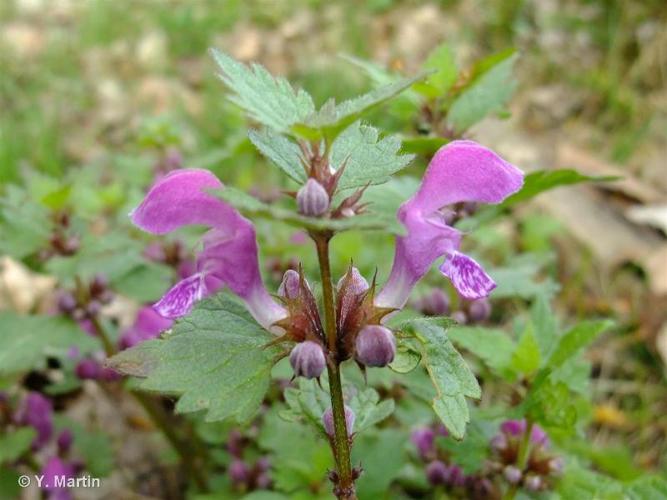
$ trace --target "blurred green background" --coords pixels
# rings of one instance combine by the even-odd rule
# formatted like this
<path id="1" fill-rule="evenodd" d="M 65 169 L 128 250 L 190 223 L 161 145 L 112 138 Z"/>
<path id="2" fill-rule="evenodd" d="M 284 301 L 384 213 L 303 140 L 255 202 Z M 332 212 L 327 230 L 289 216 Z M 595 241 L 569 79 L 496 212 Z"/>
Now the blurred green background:
<path id="1" fill-rule="evenodd" d="M 448 41 L 462 66 L 480 56 L 512 46 L 521 52 L 519 67 L 520 92 L 511 105 L 519 124 L 534 133 L 557 129 L 567 140 L 594 148 L 605 157 L 624 164 L 650 179 L 661 179 L 667 117 L 667 6 L 663 0 L 632 1 L 610 0 L 485 1 L 473 0 L 422 2 L 392 0 L 354 1 L 199 1 L 4 0 L 0 5 L 0 182 L 18 178 L 20 170 L 28 166 L 55 175 L 70 167 L 100 160 L 111 152 L 130 152 L 142 147 L 142 129 L 150 117 L 166 118 L 171 131 L 186 153 L 204 155 L 209 166 L 223 161 L 239 133 L 239 114 L 225 101 L 206 48 L 216 46 L 243 60 L 259 60 L 275 73 L 287 74 L 319 99 L 348 96 L 370 85 L 361 71 L 338 57 L 340 53 L 353 54 L 410 73 L 439 42 Z"/>

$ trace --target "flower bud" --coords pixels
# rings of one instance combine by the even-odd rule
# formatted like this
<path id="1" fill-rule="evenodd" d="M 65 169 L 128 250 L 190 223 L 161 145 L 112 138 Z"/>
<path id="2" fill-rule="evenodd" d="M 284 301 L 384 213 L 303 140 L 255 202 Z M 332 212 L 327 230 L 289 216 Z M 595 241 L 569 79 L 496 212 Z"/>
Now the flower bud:
<path id="1" fill-rule="evenodd" d="M 491 305 L 488 299 L 484 298 L 473 301 L 469 305 L 468 312 L 468 316 L 471 322 L 479 322 L 487 320 L 491 314 Z"/>
<path id="2" fill-rule="evenodd" d="M 530 439 L 532 444 L 539 445 L 546 445 L 549 443 L 549 439 L 545 431 L 538 425 L 534 424 L 532 428 L 531 433 Z"/>
<path id="3" fill-rule="evenodd" d="M 531 475 L 525 478 L 524 484 L 526 488 L 530 491 L 537 491 L 541 489 L 543 485 L 542 479 L 538 476 L 534 475 Z"/>
<path id="4" fill-rule="evenodd" d="M 40 394 L 36 392 L 31 392 L 26 396 L 17 412 L 15 419 L 19 425 L 25 425 L 33 427 L 36 431 L 37 435 L 32 443 L 32 449 L 35 451 L 43 447 L 50 439 L 53 433 L 53 419 L 52 421 L 53 407 L 51 401 Z"/>
<path id="5" fill-rule="evenodd" d="M 564 462 L 562 458 L 560 457 L 555 457 L 549 460 L 549 469 L 552 474 L 557 475 L 561 475 L 564 469 Z"/>
<path id="6" fill-rule="evenodd" d="M 311 216 L 315 217 L 320 216 L 327 212 L 330 202 L 328 193 L 322 185 L 313 178 L 309 178 L 305 185 L 297 192 L 296 199 L 299 213 L 307 216 Z"/>
<path id="7" fill-rule="evenodd" d="M 76 364 L 75 372 L 78 378 L 82 380 L 95 380 L 100 376 L 101 368 L 99 364 L 96 360 L 89 358 L 83 359 Z"/>
<path id="8" fill-rule="evenodd" d="M 261 472 L 267 472 L 270 468 L 271 465 L 270 460 L 268 456 L 263 456 L 265 457 L 260 457 L 257 461 L 255 465 L 256 469 L 260 471 Z"/>
<path id="9" fill-rule="evenodd" d="M 313 341 L 305 341 L 296 345 L 292 350 L 290 357 L 290 363 L 296 376 L 302 376 L 306 378 L 318 378 L 322 373 L 325 367 L 326 363 L 325 357 L 321 346 L 317 343 Z"/>
<path id="10" fill-rule="evenodd" d="M 355 294 L 359 294 L 364 292 L 369 289 L 369 285 L 368 281 L 364 278 L 356 267 L 352 266 L 349 272 L 350 275 L 348 283 L 347 293 Z M 342 277 L 339 280 L 336 287 L 339 292 L 345 281 L 345 280 L 348 275 L 347 274 Z"/>
<path id="11" fill-rule="evenodd" d="M 298 297 L 300 289 L 300 277 L 298 272 L 292 269 L 289 269 L 284 273 L 282 281 L 278 289 L 278 295 L 288 298 L 294 298 Z"/>
<path id="12" fill-rule="evenodd" d="M 490 444 L 491 448 L 496 451 L 501 451 L 507 448 L 508 443 L 506 435 L 501 433 L 496 435 L 491 439 Z"/>
<path id="13" fill-rule="evenodd" d="M 74 296 L 69 292 L 64 291 L 59 294 L 57 302 L 58 307 L 61 312 L 66 313 L 70 313 L 74 311 L 77 306 L 77 302 Z"/>
<path id="14" fill-rule="evenodd" d="M 516 437 L 524 433 L 526 429 L 526 424 L 525 420 L 507 420 L 501 424 L 500 428 L 502 432 L 508 435 Z"/>
<path id="15" fill-rule="evenodd" d="M 435 442 L 435 433 L 430 427 L 417 429 L 411 433 L 411 441 L 417 449 L 421 458 L 424 459 L 431 455 L 435 450 L 434 446 Z"/>
<path id="16" fill-rule="evenodd" d="M 230 464 L 228 468 L 228 473 L 231 480 L 234 484 L 243 484 L 248 480 L 249 476 L 249 470 L 247 466 L 242 460 L 234 459 Z"/>
<path id="17" fill-rule="evenodd" d="M 463 486 L 465 483 L 465 479 L 466 479 L 465 475 L 460 467 L 455 465 L 451 465 L 448 469 L 447 477 L 446 482 L 451 486 Z"/>
<path id="18" fill-rule="evenodd" d="M 87 304 L 86 308 L 86 312 L 89 317 L 93 317 L 98 315 L 101 311 L 102 307 L 101 303 L 96 300 L 92 300 Z"/>
<path id="19" fill-rule="evenodd" d="M 435 288 L 427 295 L 421 298 L 420 309 L 425 315 L 432 316 L 442 316 L 448 314 L 450 309 L 449 297 L 443 290 Z"/>
<path id="20" fill-rule="evenodd" d="M 503 469 L 503 474 L 506 480 L 511 484 L 517 484 L 520 482 L 522 475 L 521 470 L 517 467 L 512 465 L 508 465 Z"/>
<path id="21" fill-rule="evenodd" d="M 57 436 L 57 445 L 59 453 L 62 454 L 66 453 L 70 448 L 72 444 L 74 437 L 72 431 L 69 429 L 65 429 Z"/>
<path id="22" fill-rule="evenodd" d="M 396 351 L 396 346 L 393 334 L 389 329 L 379 325 L 366 325 L 359 333 L 356 339 L 355 346 L 355 358 L 363 365 L 374 367 L 382 367 L 387 365 L 393 361 Z"/>
<path id="23" fill-rule="evenodd" d="M 109 285 L 108 280 L 105 275 L 98 274 L 94 276 L 94 277 L 89 286 L 89 289 L 92 296 L 96 296 L 104 292 Z"/>
<path id="24" fill-rule="evenodd" d="M 255 486 L 259 489 L 267 489 L 271 487 L 272 481 L 271 477 L 268 473 L 264 472 L 263 472 L 258 475 L 257 476 L 255 480 Z"/>
<path id="25" fill-rule="evenodd" d="M 334 425 L 333 412 L 332 408 L 329 408 L 323 413 L 322 420 L 326 432 L 330 437 L 334 437 L 335 433 Z M 353 433 L 353 429 L 356 416 L 351 408 L 346 405 L 344 407 L 346 428 L 348 436 L 349 436 Z"/>
<path id="26" fill-rule="evenodd" d="M 444 485 L 448 481 L 449 477 L 449 471 L 447 465 L 437 459 L 429 463 L 426 469 L 426 475 L 429 482 L 434 486 L 439 485 Z"/>
<path id="27" fill-rule="evenodd" d="M 457 310 L 459 311 L 455 311 L 451 314 L 451 318 L 459 324 L 463 325 L 467 323 L 468 321 L 467 315 L 463 311 Z"/>
<path id="28" fill-rule="evenodd" d="M 106 367 L 102 367 L 99 375 L 99 379 L 106 382 L 112 382 L 122 379 L 121 374 L 111 368 Z"/>

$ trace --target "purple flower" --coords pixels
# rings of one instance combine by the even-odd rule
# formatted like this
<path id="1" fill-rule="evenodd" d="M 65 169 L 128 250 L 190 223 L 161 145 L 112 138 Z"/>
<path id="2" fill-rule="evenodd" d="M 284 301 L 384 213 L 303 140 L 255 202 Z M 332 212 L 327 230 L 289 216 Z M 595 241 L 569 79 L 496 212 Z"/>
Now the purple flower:
<path id="1" fill-rule="evenodd" d="M 411 434 L 411 441 L 417 449 L 421 458 L 425 459 L 432 455 L 435 450 L 435 432 L 429 427 L 415 429 Z"/>
<path id="2" fill-rule="evenodd" d="M 526 429 L 526 421 L 522 419 L 523 420 L 508 420 L 502 423 L 499 429 L 504 433 L 510 436 L 515 437 L 522 435 Z"/>
<path id="3" fill-rule="evenodd" d="M 58 436 L 56 441 L 59 453 L 62 454 L 67 453 L 71 447 L 74 439 L 74 435 L 70 429 L 63 429 Z"/>
<path id="4" fill-rule="evenodd" d="M 142 202 L 130 215 L 133 222 L 142 229 L 153 234 L 165 234 L 187 225 L 201 224 L 212 228 L 202 237 L 203 248 L 197 257 L 197 273 L 180 281 L 170 289 L 154 307 L 159 314 L 167 318 L 174 319 L 188 314 L 195 302 L 206 296 L 211 295 L 225 286 L 245 301 L 247 308 L 259 323 L 267 328 L 277 321 L 286 316 L 286 310 L 274 300 L 264 287 L 260 272 L 256 236 L 253 224 L 233 208 L 206 191 L 223 188 L 222 183 L 209 171 L 198 169 L 185 169 L 172 172 L 159 180 L 151 189 Z"/>
<path id="5" fill-rule="evenodd" d="M 70 464 L 57 457 L 51 457 L 44 466 L 42 470 L 43 479 L 42 484 L 42 489 L 48 493 L 47 499 L 52 500 L 71 500 L 72 497 L 68 489 L 58 485 L 65 481 L 76 476 L 74 467 Z"/>
<path id="6" fill-rule="evenodd" d="M 398 212 L 398 219 L 405 226 L 407 235 L 397 237 L 394 261 L 388 281 L 377 296 L 375 302 L 380 307 L 403 308 L 414 285 L 427 273 L 434 261 L 445 255 L 445 260 L 439 270 L 449 278 L 461 296 L 470 300 L 486 297 L 495 286 L 494 282 L 474 259 L 458 251 L 462 234 L 446 223 L 440 210 L 447 205 L 462 202 L 498 203 L 521 188 L 523 181 L 523 173 L 490 150 L 472 141 L 454 141 L 439 150 L 429 164 L 420 187 L 416 194 L 402 205 Z"/>
<path id="7" fill-rule="evenodd" d="M 122 333 L 119 343 L 121 349 L 132 347 L 146 340 L 156 338 L 164 331 L 171 327 L 173 320 L 165 318 L 156 312 L 152 307 L 147 306 L 140 309 L 133 325 Z"/>
<path id="8" fill-rule="evenodd" d="M 446 483 L 449 476 L 449 472 L 448 468 L 446 464 L 438 460 L 435 460 L 429 463 L 426 469 L 426 475 L 429 482 L 433 485 L 443 485 Z"/>
<path id="9" fill-rule="evenodd" d="M 18 424 L 30 426 L 36 430 L 37 435 L 32 444 L 32 449 L 37 450 L 43 447 L 49 440 L 53 433 L 53 419 L 52 421 L 53 407 L 51 401 L 40 394 L 36 392 L 32 392 L 27 395 L 17 413 L 15 419 Z"/>
<path id="10" fill-rule="evenodd" d="M 229 475 L 232 482 L 237 485 L 245 483 L 249 479 L 250 471 L 247 465 L 243 461 L 238 459 L 234 459 L 230 464 L 228 470 Z"/>
<path id="11" fill-rule="evenodd" d="M 75 368 L 75 372 L 78 378 L 82 380 L 96 380 L 99 378 L 102 368 L 98 361 L 94 359 L 90 358 L 85 358 L 78 362 Z"/>

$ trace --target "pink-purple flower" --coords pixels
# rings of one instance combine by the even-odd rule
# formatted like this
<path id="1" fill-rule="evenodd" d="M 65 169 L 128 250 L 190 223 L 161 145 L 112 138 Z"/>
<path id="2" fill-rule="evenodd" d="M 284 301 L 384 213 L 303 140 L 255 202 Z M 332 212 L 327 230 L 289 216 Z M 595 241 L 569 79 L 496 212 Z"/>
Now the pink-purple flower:
<path id="1" fill-rule="evenodd" d="M 122 333 L 119 341 L 119 345 L 121 349 L 132 347 L 146 340 L 156 338 L 164 331 L 171 327 L 173 321 L 158 314 L 154 308 L 149 306 L 145 306 L 140 309 L 133 325 Z"/>
<path id="2" fill-rule="evenodd" d="M 163 317 L 173 319 L 186 315 L 197 301 L 226 287 L 243 299 L 250 312 L 261 325 L 268 328 L 286 315 L 286 310 L 272 298 L 263 284 L 260 272 L 256 236 L 253 224 L 232 207 L 207 191 L 223 188 L 222 183 L 209 171 L 198 169 L 183 169 L 171 173 L 160 179 L 151 189 L 143 201 L 130 215 L 133 222 L 142 229 L 153 234 L 165 234 L 187 225 L 204 225 L 212 228 L 202 236 L 202 249 L 197 257 L 196 273 L 176 283 L 153 308 Z"/>
<path id="3" fill-rule="evenodd" d="M 523 173 L 492 151 L 472 141 L 453 141 L 439 150 L 429 164 L 420 187 L 416 194 L 402 205 L 398 212 L 398 219 L 406 227 L 406 235 L 397 237 L 394 261 L 388 281 L 374 300 L 379 307 L 400 309 L 404 306 L 414 285 L 425 275 L 436 260 L 444 255 L 445 259 L 439 269 L 452 283 L 462 297 L 473 300 L 487 296 L 496 285 L 492 279 L 474 259 L 460 251 L 461 232 L 447 224 L 445 215 L 441 210 L 448 205 L 461 202 L 499 203 L 520 189 L 523 183 Z"/>

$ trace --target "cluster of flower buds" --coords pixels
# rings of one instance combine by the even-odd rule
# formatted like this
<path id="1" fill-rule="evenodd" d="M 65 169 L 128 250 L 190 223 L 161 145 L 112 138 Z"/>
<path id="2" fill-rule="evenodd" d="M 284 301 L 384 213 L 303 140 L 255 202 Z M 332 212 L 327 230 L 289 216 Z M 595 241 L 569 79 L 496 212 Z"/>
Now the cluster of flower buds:
<path id="1" fill-rule="evenodd" d="M 323 217 L 328 215 L 332 218 L 339 218 L 350 217 L 363 212 L 366 205 L 359 202 L 366 188 L 359 189 L 341 201 L 337 207 L 333 208 L 331 204 L 339 182 L 342 175 L 345 170 L 345 162 L 333 169 L 326 155 L 321 153 L 318 143 L 309 144 L 301 142 L 302 165 L 308 178 L 305 183 L 296 193 L 292 193 L 296 199 L 297 209 L 300 214 L 310 217 Z"/>
<path id="2" fill-rule="evenodd" d="M 143 252 L 144 256 L 151 261 L 167 265 L 176 271 L 180 279 L 191 276 L 196 271 L 196 267 L 193 255 L 187 249 L 184 243 L 177 239 L 172 241 L 168 241 L 154 242 L 146 246 Z"/>
<path id="3" fill-rule="evenodd" d="M 80 247 L 80 240 L 79 236 L 71 234 L 71 219 L 69 213 L 62 211 L 52 213 L 51 218 L 53 227 L 51 235 L 49 239 L 49 246 L 40 251 L 39 257 L 43 262 L 54 256 L 71 256 L 77 253 Z"/>
<path id="4" fill-rule="evenodd" d="M 560 474 L 563 468 L 563 460 L 549 452 L 549 439 L 545 432 L 535 423 L 529 431 L 525 420 L 509 420 L 502 423 L 498 434 L 494 436 L 491 442 L 493 457 L 491 464 L 492 470 L 500 474 L 509 484 L 535 492 L 547 489 L 551 478 Z M 527 453 L 524 463 L 520 463 L 522 450 L 521 445 L 527 440 L 529 448 L 523 452 Z M 530 431 L 530 436 L 525 436 Z"/>
<path id="5" fill-rule="evenodd" d="M 261 457 L 251 464 L 244 460 L 244 451 L 250 442 L 237 430 L 232 430 L 229 435 L 228 439 L 227 448 L 232 458 L 227 470 L 230 479 L 235 488 L 242 491 L 250 491 L 258 489 L 266 489 L 270 488 L 272 481 L 270 474 L 270 462 L 268 457 L 264 456 Z"/>
<path id="6" fill-rule="evenodd" d="M 32 443 L 32 447 L 33 451 L 39 450 L 49 442 L 54 433 L 53 414 L 53 406 L 51 401 L 38 392 L 30 392 L 22 401 L 14 417 L 15 424 L 32 427 L 36 432 L 36 436 Z"/>
<path id="7" fill-rule="evenodd" d="M 79 360 L 75 368 L 76 376 L 81 380 L 94 380 L 98 381 L 111 382 L 119 380 L 121 377 L 119 373 L 112 369 L 102 365 L 101 361 L 93 357 L 90 357 Z"/>
<path id="8" fill-rule="evenodd" d="M 69 316 L 79 322 L 96 318 L 100 313 L 103 306 L 110 303 L 113 299 L 113 294 L 108 285 L 107 279 L 102 275 L 96 275 L 89 284 L 86 285 L 78 281 L 75 290 L 60 290 L 58 294 L 57 305 L 60 312 Z"/>
<path id="9" fill-rule="evenodd" d="M 441 289 L 433 288 L 426 294 L 412 302 L 412 306 L 423 314 L 429 316 L 443 316 L 450 315 L 458 324 L 469 324 L 482 323 L 486 321 L 490 318 L 492 310 L 491 303 L 487 298 L 483 298 L 471 301 L 461 300 L 459 308 L 452 311 L 449 297 L 446 292 Z"/>
<path id="10" fill-rule="evenodd" d="M 361 368 L 386 366 L 393 361 L 396 353 L 396 343 L 393 332 L 378 321 L 385 315 L 386 311 L 377 309 L 372 302 L 373 289 L 355 267 L 350 267 L 345 275 L 339 281 L 336 288 L 336 322 L 338 343 L 336 355 L 339 362 L 353 357 Z M 327 359 L 332 355 L 325 344 L 322 326 L 316 302 L 309 285 L 300 271 L 288 270 L 284 275 L 278 293 L 286 306 L 289 314 L 285 319 L 276 324 L 287 332 L 280 340 L 291 340 L 297 343 L 290 352 L 290 362 L 296 376 L 302 376 L 308 378 L 319 378 L 327 364 Z"/>
<path id="11" fill-rule="evenodd" d="M 427 479 L 432 486 L 441 486 L 449 488 L 460 488 L 465 486 L 467 481 L 467 477 L 459 466 L 451 463 L 447 454 L 438 449 L 436 441 L 436 437 L 447 437 L 448 433 L 445 427 L 441 425 L 430 427 L 421 427 L 414 430 L 411 435 L 411 441 L 417 451 L 419 458 L 426 464 L 425 473 Z"/>

